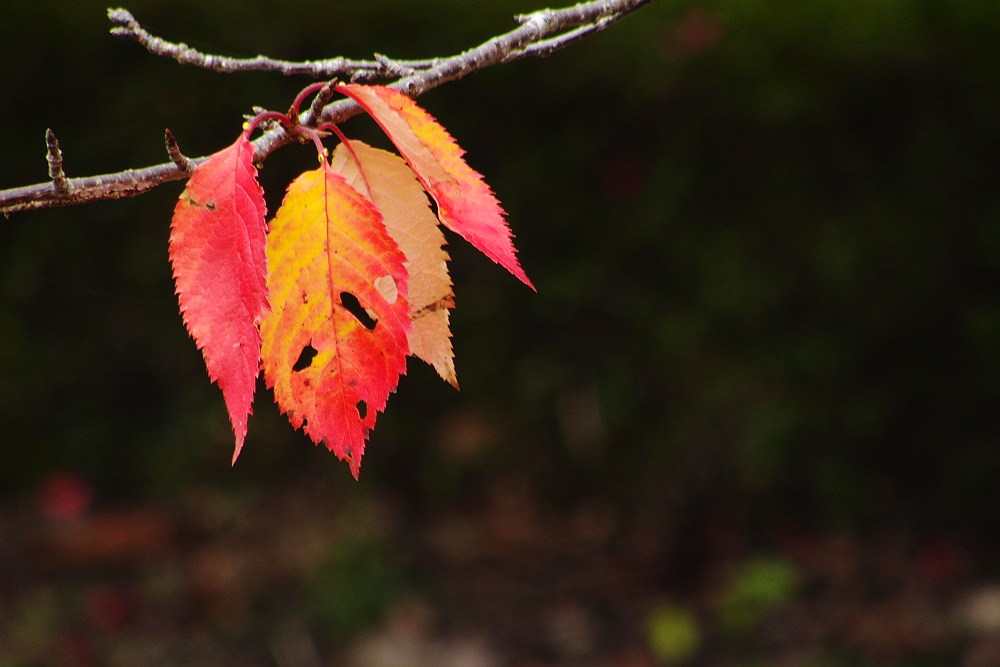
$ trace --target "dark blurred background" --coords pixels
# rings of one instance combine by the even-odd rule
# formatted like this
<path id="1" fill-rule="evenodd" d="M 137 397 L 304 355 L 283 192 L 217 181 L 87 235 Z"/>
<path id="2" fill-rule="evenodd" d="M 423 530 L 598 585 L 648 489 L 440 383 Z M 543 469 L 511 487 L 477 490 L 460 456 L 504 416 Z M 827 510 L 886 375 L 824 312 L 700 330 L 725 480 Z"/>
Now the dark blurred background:
<path id="1" fill-rule="evenodd" d="M 180 182 L 131 200 L 14 215 L 0 222 L 0 665 L 661 665 L 1000 665 L 1000 493 L 1000 197 L 995 186 L 1000 135 L 1000 5 L 993 0 L 815 0 L 804 2 L 658 0 L 620 23 L 547 59 L 499 66 L 430 92 L 419 101 L 454 134 L 505 205 L 536 295 L 450 235 L 457 303 L 453 318 L 460 394 L 415 359 L 370 440 L 359 483 L 341 462 L 291 429 L 262 385 L 242 458 L 230 468 L 232 437 L 223 404 L 178 316 L 166 253 L 169 220 Z M 103 3 L 43 0 L 5 5 L 0 20 L 0 188 L 45 181 L 44 132 L 51 127 L 62 143 L 68 175 L 89 175 L 164 162 L 163 129 L 170 127 L 188 155 L 206 155 L 230 143 L 253 105 L 282 110 L 307 81 L 268 74 L 220 75 L 177 64 L 110 36 Z M 512 15 L 541 7 L 529 0 L 219 2 L 131 0 L 127 7 L 153 33 L 219 54 L 289 58 L 450 55 L 513 27 Z M 313 164 L 313 150 L 290 147 L 273 155 L 261 173 L 272 211 L 293 174 Z M 373 124 L 357 117 L 343 127 L 348 136 L 373 137 Z"/>

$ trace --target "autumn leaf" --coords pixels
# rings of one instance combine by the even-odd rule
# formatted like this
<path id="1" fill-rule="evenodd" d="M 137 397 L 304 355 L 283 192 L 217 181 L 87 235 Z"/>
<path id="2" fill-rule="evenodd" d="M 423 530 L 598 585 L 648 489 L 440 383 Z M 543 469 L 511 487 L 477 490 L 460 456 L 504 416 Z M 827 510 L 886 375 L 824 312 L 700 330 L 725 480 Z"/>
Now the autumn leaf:
<path id="1" fill-rule="evenodd" d="M 303 173 L 292 182 L 282 204 L 270 224 L 267 254 L 272 271 L 268 281 L 271 308 L 261 323 L 263 369 L 268 386 L 273 388 L 280 409 L 317 444 L 322 443 L 340 458 L 348 461 L 353 475 L 358 476 L 366 437 L 405 370 L 410 326 L 405 257 L 388 234 L 377 208 L 324 162 L 320 168 Z"/>
<path id="2" fill-rule="evenodd" d="M 357 479 L 368 435 L 406 369 L 406 357 L 411 354 L 432 365 L 445 380 L 458 388 L 449 320 L 454 301 L 444 237 L 437 222 L 454 230 L 533 289 L 518 261 L 502 208 L 480 175 L 465 163 L 462 150 L 441 126 L 407 96 L 385 87 L 347 84 L 335 88 L 358 101 L 386 132 L 403 157 L 346 139 L 334 125 L 314 129 L 297 125 L 286 114 L 261 113 L 232 146 L 210 157 L 196 170 L 175 209 L 169 250 L 184 322 L 204 355 L 211 380 L 220 384 L 236 437 L 235 462 L 245 440 L 258 368 L 291 424 L 348 462 Z M 265 209 L 248 135 L 263 121 L 276 122 L 316 145 L 322 166 L 302 174 L 293 181 L 267 232 Z M 320 134 L 327 130 L 343 140 L 328 163 Z M 315 86 L 309 86 L 294 100 L 292 116 Z M 427 194 L 438 204 L 434 215 Z"/>
<path id="3" fill-rule="evenodd" d="M 529 287 L 534 288 L 517 259 L 510 230 L 504 218 L 504 212 L 494 194 L 481 175 L 470 167 L 463 158 L 464 152 L 442 126 L 413 100 L 397 90 L 382 86 L 351 84 L 341 84 L 336 87 L 337 91 L 354 99 L 379 125 L 406 160 L 426 190 L 436 201 L 441 222 L 464 238 L 487 256 L 505 268 Z"/>
<path id="4" fill-rule="evenodd" d="M 169 251 L 182 318 L 190 334 L 203 354 L 209 376 L 221 389 L 235 436 L 234 463 L 245 440 L 259 366 L 261 340 L 257 325 L 267 306 L 265 239 L 265 203 L 253 161 L 253 148 L 244 134 L 234 144 L 211 156 L 194 171 L 174 210 L 169 241 Z"/>
<path id="5" fill-rule="evenodd" d="M 423 190 L 404 160 L 392 153 L 371 147 L 360 141 L 350 141 L 351 151 L 343 144 L 337 146 L 331 160 L 331 168 L 362 193 L 369 189 L 374 203 L 381 213 L 387 231 L 406 256 L 405 265 L 409 278 L 410 319 L 413 325 L 408 337 L 410 353 L 433 366 L 442 378 L 458 388 L 449 322 L 450 310 L 455 304 L 447 264 L 448 256 L 444 248 L 445 240 Z"/>

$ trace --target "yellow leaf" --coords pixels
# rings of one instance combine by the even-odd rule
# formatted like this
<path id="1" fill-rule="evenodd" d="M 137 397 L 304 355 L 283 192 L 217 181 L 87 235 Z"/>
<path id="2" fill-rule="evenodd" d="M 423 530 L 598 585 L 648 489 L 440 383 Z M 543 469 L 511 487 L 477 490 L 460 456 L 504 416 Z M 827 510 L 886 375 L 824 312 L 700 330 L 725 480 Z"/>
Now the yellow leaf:
<path id="1" fill-rule="evenodd" d="M 282 411 L 316 443 L 323 443 L 340 458 L 348 460 L 354 477 L 358 475 L 366 437 L 405 370 L 409 329 L 408 281 L 403 254 L 388 234 L 374 205 L 325 164 L 317 169 L 305 172 L 293 181 L 269 228 L 267 254 L 271 271 L 268 282 L 271 310 L 261 322 L 262 362 L 265 379 Z"/>

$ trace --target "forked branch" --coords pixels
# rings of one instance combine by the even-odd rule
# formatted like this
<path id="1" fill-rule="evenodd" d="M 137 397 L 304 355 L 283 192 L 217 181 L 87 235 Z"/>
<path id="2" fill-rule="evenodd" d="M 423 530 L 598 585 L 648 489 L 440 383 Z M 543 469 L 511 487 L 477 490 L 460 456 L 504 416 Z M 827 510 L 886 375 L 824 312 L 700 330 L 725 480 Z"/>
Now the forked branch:
<path id="1" fill-rule="evenodd" d="M 366 82 L 383 81 L 412 97 L 416 97 L 438 86 L 491 66 L 530 57 L 544 57 L 614 23 L 652 0 L 593 0 L 562 9 L 546 9 L 516 17 L 518 27 L 457 55 L 419 60 L 397 60 L 378 54 L 371 60 L 355 60 L 339 57 L 322 60 L 295 62 L 260 56 L 252 58 L 233 58 L 201 52 L 182 43 L 171 42 L 149 34 L 126 9 L 110 9 L 107 14 L 114 25 L 111 31 L 115 36 L 135 41 L 154 54 L 174 58 L 179 62 L 223 73 L 253 71 L 264 71 L 322 79 L 340 78 Z M 47 139 L 50 181 L 43 183 L 0 191 L 0 213 L 7 215 L 13 212 L 135 196 L 168 182 L 186 179 L 205 157 L 187 158 L 181 152 L 176 141 L 168 131 L 166 142 L 170 162 L 143 168 L 87 177 L 68 178 L 62 168 L 62 151 L 50 130 Z M 353 101 L 344 99 L 330 102 L 328 95 L 321 105 L 315 104 L 300 114 L 299 122 L 310 129 L 329 123 L 339 123 L 359 113 L 361 108 Z M 261 162 L 273 151 L 295 140 L 295 134 L 274 126 L 253 142 L 256 162 Z"/>

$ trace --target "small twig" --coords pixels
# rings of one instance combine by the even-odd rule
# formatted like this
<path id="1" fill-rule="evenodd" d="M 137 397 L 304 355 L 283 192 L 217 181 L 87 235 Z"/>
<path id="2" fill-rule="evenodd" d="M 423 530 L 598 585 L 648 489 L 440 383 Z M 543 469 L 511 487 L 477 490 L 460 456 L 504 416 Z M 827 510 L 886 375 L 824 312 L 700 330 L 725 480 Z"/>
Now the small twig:
<path id="1" fill-rule="evenodd" d="M 108 17 L 115 26 L 111 30 L 112 35 L 137 42 L 153 54 L 172 58 L 183 64 L 192 65 L 222 73 L 229 73 L 253 71 L 266 71 L 277 72 L 287 75 L 305 75 L 316 79 L 331 78 L 335 76 L 348 76 L 356 70 L 379 70 L 379 62 L 372 60 L 355 60 L 339 57 L 322 60 L 293 62 L 260 55 L 253 58 L 235 58 L 203 53 L 183 43 L 170 42 L 147 32 L 127 9 L 119 8 L 108 9 Z"/>
<path id="2" fill-rule="evenodd" d="M 306 76 L 316 79 L 344 78 L 385 79 L 386 71 L 378 58 L 371 60 L 350 59 L 342 57 L 302 61 L 289 61 L 261 55 L 251 58 L 230 57 L 203 53 L 183 43 L 174 43 L 153 35 L 144 29 L 128 10 L 122 8 L 108 9 L 108 17 L 114 25 L 110 32 L 117 37 L 137 42 L 153 54 L 172 58 L 183 64 L 192 65 L 222 73 L 230 73 L 254 71 L 264 71 L 280 73 L 289 76 Z M 432 68 L 438 59 L 393 60 L 400 66 L 416 71 Z"/>
<path id="3" fill-rule="evenodd" d="M 623 16 L 614 15 L 601 18 L 591 24 L 581 26 L 559 35 L 530 44 L 522 49 L 509 55 L 505 62 L 513 59 L 527 56 L 536 57 L 546 57 L 559 50 L 594 33 L 599 32 Z"/>
<path id="4" fill-rule="evenodd" d="M 417 69 L 402 62 L 393 59 L 385 55 L 376 53 L 375 58 L 386 73 L 392 77 L 399 78 L 413 75 L 417 73 Z"/>
<path id="5" fill-rule="evenodd" d="M 55 191 L 61 195 L 65 195 L 69 193 L 71 189 L 70 185 L 67 180 L 63 165 L 63 158 L 59 143 L 54 133 L 51 129 L 46 129 L 46 136 L 48 173 Z"/>
<path id="6" fill-rule="evenodd" d="M 496 64 L 510 62 L 528 57 L 545 56 L 595 31 L 593 27 L 599 24 L 608 25 L 647 4 L 653 0 L 593 0 L 562 9 L 547 9 L 515 17 L 521 25 L 512 31 L 489 40 L 480 45 L 453 57 L 439 60 L 434 67 L 403 78 L 390 85 L 413 97 L 437 86 L 463 77 L 467 74 Z M 545 47 L 534 52 L 530 47 L 538 42 Z M 583 33 L 577 32 L 580 27 L 590 28 Z"/>
<path id="7" fill-rule="evenodd" d="M 194 167 L 191 160 L 181 152 L 175 136 L 173 134 L 170 129 L 165 129 L 165 144 L 167 152 L 173 163 L 181 170 L 188 173 L 193 173 Z"/>

